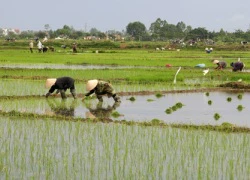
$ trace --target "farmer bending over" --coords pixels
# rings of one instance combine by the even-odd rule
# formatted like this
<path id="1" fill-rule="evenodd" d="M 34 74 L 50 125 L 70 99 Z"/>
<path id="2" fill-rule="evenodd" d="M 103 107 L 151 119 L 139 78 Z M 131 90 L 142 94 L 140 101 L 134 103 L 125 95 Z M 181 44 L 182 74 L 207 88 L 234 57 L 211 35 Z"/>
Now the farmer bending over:
<path id="1" fill-rule="evenodd" d="M 102 96 L 106 94 L 110 99 L 111 95 L 115 101 L 116 102 L 120 102 L 120 97 L 118 97 L 111 84 L 107 82 L 103 81 L 101 81 L 94 79 L 95 80 L 90 80 L 88 81 L 86 86 L 86 90 L 90 92 L 86 93 L 84 97 L 83 96 L 83 101 L 86 96 L 90 96 L 91 94 L 95 93 L 97 97 L 100 102 L 103 102 L 103 100 Z"/>
<path id="2" fill-rule="evenodd" d="M 50 88 L 49 92 L 46 94 L 46 98 L 52 94 L 55 90 L 56 88 L 57 90 L 56 94 L 58 94 L 60 92 L 62 99 L 66 99 L 67 98 L 65 93 L 68 88 L 69 88 L 71 93 L 75 100 L 76 98 L 76 93 L 74 83 L 74 79 L 73 79 L 70 77 L 59 77 L 61 78 L 53 79 L 47 79 L 46 84 L 46 88 Z"/>
<path id="3" fill-rule="evenodd" d="M 230 66 L 234 68 L 232 69 L 235 73 L 235 71 L 242 71 L 245 66 L 244 63 L 238 61 L 234 63 L 233 61 L 230 65 L 232 65 Z"/>
<path id="4" fill-rule="evenodd" d="M 217 64 L 217 67 L 214 69 L 222 70 L 220 69 L 225 69 L 227 65 L 226 62 L 217 60 L 215 60 L 214 59 L 213 64 Z"/>

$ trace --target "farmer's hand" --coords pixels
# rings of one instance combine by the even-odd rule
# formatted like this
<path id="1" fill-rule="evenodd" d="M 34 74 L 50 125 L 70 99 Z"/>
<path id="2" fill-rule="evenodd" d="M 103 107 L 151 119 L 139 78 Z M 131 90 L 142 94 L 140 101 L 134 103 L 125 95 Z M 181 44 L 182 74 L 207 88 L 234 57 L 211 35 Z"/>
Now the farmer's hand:
<path id="1" fill-rule="evenodd" d="M 47 99 L 49 95 L 50 96 L 51 93 L 48 92 L 46 95 L 46 97 Z"/>

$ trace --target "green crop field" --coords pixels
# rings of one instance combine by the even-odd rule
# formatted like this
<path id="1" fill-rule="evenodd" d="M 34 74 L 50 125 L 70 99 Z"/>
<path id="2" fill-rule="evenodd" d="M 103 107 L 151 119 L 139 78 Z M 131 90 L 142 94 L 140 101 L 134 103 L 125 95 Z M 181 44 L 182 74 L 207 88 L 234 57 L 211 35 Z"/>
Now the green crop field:
<path id="1" fill-rule="evenodd" d="M 12 42 L 1 41 L 0 46 L 0 133 L 0 179 L 7 179 L 250 179 L 250 143 L 249 128 L 238 128 L 231 124 L 225 123 L 220 126 L 209 126 L 166 124 L 157 119 L 147 122 L 137 123 L 130 121 L 115 122 L 104 120 L 43 115 L 41 109 L 45 111 L 48 106 L 46 101 L 42 99 L 48 90 L 44 88 L 46 79 L 64 76 L 69 76 L 75 79 L 78 98 L 75 103 L 82 107 L 81 97 L 86 91 L 85 83 L 90 79 L 99 79 L 111 82 L 118 94 L 126 93 L 130 95 L 151 92 L 158 98 L 165 92 L 204 91 L 215 90 L 228 83 L 237 83 L 240 92 L 249 91 L 250 75 L 250 52 L 247 48 L 224 46 L 220 45 L 213 47 L 214 51 L 209 54 L 205 53 L 204 47 L 181 48 L 179 52 L 175 49 L 160 51 L 155 51 L 155 47 L 162 47 L 163 43 L 147 43 L 147 49 L 145 44 L 137 42 L 128 44 L 110 43 L 79 42 L 79 53 L 72 53 L 70 48 L 62 49 L 60 44 L 69 42 L 50 42 L 46 45 L 55 47 L 55 52 L 38 53 L 36 49 L 31 54 L 28 48 L 28 41 Z M 232 72 L 230 64 L 240 58 L 246 65 L 244 72 Z M 227 61 L 227 68 L 223 70 L 215 70 L 216 65 L 211 62 L 215 59 Z M 196 64 L 205 64 L 205 68 L 196 68 Z M 180 66 L 181 68 L 174 84 L 175 75 Z M 210 69 L 207 74 L 203 75 L 203 69 Z M 87 103 L 96 99 L 87 99 Z M 168 63 L 172 67 L 165 67 Z M 119 48 L 123 46 L 128 48 Z"/>

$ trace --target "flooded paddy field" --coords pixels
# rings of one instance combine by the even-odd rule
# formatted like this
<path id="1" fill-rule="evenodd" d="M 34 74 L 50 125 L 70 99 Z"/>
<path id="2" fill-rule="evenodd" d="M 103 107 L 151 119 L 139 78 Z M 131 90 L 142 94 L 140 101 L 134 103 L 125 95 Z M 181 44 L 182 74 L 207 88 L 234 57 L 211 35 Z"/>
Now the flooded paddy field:
<path id="1" fill-rule="evenodd" d="M 250 106 L 249 102 L 250 94 L 249 92 L 221 92 L 197 92 L 169 93 L 161 94 L 160 98 L 157 94 L 133 95 L 125 95 L 121 96 L 121 103 L 115 103 L 112 98 L 104 97 L 104 102 L 100 104 L 96 98 L 81 101 L 81 97 L 74 101 L 70 96 L 66 101 L 61 100 L 60 96 L 47 98 L 43 97 L 12 98 L 4 100 L 4 103 L 1 103 L 1 110 L 5 112 L 15 111 L 29 113 L 66 116 L 74 118 L 89 118 L 91 119 L 98 118 L 102 119 L 121 120 L 143 122 L 148 122 L 154 119 L 160 120 L 167 124 L 207 125 L 220 125 L 224 123 L 229 123 L 235 125 L 233 126 L 250 128 L 250 123 L 248 115 Z M 176 107 L 176 103 L 181 103 L 183 107 Z M 116 117 L 114 113 L 118 114 Z"/>
<path id="2" fill-rule="evenodd" d="M 1 154 L 0 165 L 0 179 L 89 179 L 89 177 L 96 179 L 146 179 L 181 179 L 185 177 L 188 179 L 248 179 L 250 163 L 249 159 L 250 139 L 248 133 L 224 133 L 209 131 L 170 128 L 131 126 L 115 124 L 95 123 L 87 123 L 67 121 L 56 121 L 39 119 L 35 120 L 16 117 L 2 117 L 0 120 L 1 143 L 0 150 Z"/>
<path id="3" fill-rule="evenodd" d="M 164 64 L 161 66 L 141 66 L 135 65 L 137 66 L 115 65 L 103 65 L 85 64 L 50 64 L 46 63 L 48 64 L 0 64 L 0 69 L 56 69 L 54 70 L 63 69 L 76 70 L 99 69 L 128 69 L 132 68 L 151 69 L 164 69 L 169 68 L 164 65 Z M 185 66 L 181 66 L 184 68 L 188 69 L 192 69 L 194 67 Z M 250 69 L 245 68 L 243 71 L 244 72 L 250 72 Z M 223 71 L 231 71 L 231 69 L 227 69 Z M 172 66 L 172 67 L 176 68 L 180 66 Z M 208 69 L 206 68 L 200 68 L 201 69 Z M 212 69 L 211 66 L 210 69 Z M 200 69 L 198 68 L 196 68 L 196 69 Z"/>
<path id="4" fill-rule="evenodd" d="M 100 65 L 82 64 L 77 65 L 65 64 L 1 64 L 0 67 L 1 68 L 21 69 L 83 69 L 81 70 L 90 69 L 117 69 L 134 68 L 153 68 L 155 67 L 150 67 L 132 66 L 127 66 L 109 65 Z"/>
<path id="5" fill-rule="evenodd" d="M 218 85 L 230 82 L 240 82 L 249 83 L 248 71 L 231 74 L 231 67 L 221 71 L 214 70 L 214 66 L 211 62 L 211 58 L 224 57 L 223 55 L 209 56 L 203 52 L 198 54 L 193 51 L 175 54 L 171 52 L 149 53 L 135 51 L 137 54 L 121 53 L 111 53 L 99 54 L 87 53 L 74 55 L 64 53 L 32 54 L 18 52 L 14 53 L 1 52 L 0 65 L 1 72 L 0 97 L 0 179 L 168 179 L 231 179 L 249 179 L 250 159 L 250 141 L 249 130 L 250 126 L 248 118 L 249 106 L 248 100 L 250 96 L 249 89 L 238 87 L 239 91 L 224 91 Z M 75 77 L 78 100 L 73 100 L 68 89 L 67 93 L 68 97 L 67 101 L 62 101 L 60 96 L 44 98 L 48 90 L 44 87 L 46 78 L 51 77 L 67 76 Z M 121 97 L 121 103 L 114 103 L 113 99 L 104 97 L 104 103 L 99 103 L 95 96 L 82 100 L 83 95 L 86 91 L 85 85 L 87 80 L 94 78 L 108 80 L 112 83 L 116 91 Z M 205 63 L 210 70 L 205 77 L 200 69 L 193 68 L 200 63 Z M 233 52 L 226 52 L 228 63 L 242 56 Z M 182 69 L 177 77 L 177 84 L 173 83 L 176 71 L 181 65 Z M 165 64 L 173 64 L 172 68 L 166 68 Z M 106 64 L 119 64 L 114 66 Z M 250 56 L 245 55 L 245 60 Z"/>
<path id="6" fill-rule="evenodd" d="M 46 94 L 48 90 L 48 89 L 45 88 L 45 80 L 40 80 L 20 79 L 2 79 L 0 85 L 0 96 L 42 96 Z M 149 91 L 159 91 L 170 90 L 197 89 L 197 87 L 184 85 L 182 86 L 178 86 L 161 83 L 160 84 L 154 83 L 156 84 L 138 83 L 129 84 L 127 83 L 117 83 L 113 86 L 117 92 L 128 92 Z M 76 87 L 77 94 L 87 93 L 86 92 L 86 82 L 81 81 L 83 82 L 77 82 L 75 83 L 77 88 Z M 69 93 L 69 89 L 67 92 Z"/>

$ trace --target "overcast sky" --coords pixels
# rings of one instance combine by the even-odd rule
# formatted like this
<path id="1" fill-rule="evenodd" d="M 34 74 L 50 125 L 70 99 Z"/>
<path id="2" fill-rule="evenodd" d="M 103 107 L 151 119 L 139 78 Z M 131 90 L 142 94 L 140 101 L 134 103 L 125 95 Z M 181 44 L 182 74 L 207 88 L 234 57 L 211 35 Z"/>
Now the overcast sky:
<path id="1" fill-rule="evenodd" d="M 0 7 L 0 28 L 17 28 L 21 30 L 44 30 L 44 25 L 49 24 L 52 30 L 55 30 L 61 28 L 65 25 L 72 26 L 77 30 L 85 30 L 89 31 L 91 28 L 95 28 L 101 31 L 114 30 L 119 31 L 126 30 L 126 26 L 132 22 L 139 21 L 145 25 L 148 30 L 151 24 L 158 18 L 165 20 L 170 24 L 176 24 L 182 21 L 187 25 L 190 25 L 193 29 L 199 27 L 203 27 L 210 31 L 219 31 L 221 28 L 229 32 L 233 32 L 239 29 L 245 31 L 250 28 L 250 0 L 192 0 L 38 0 L 2 0 Z"/>

